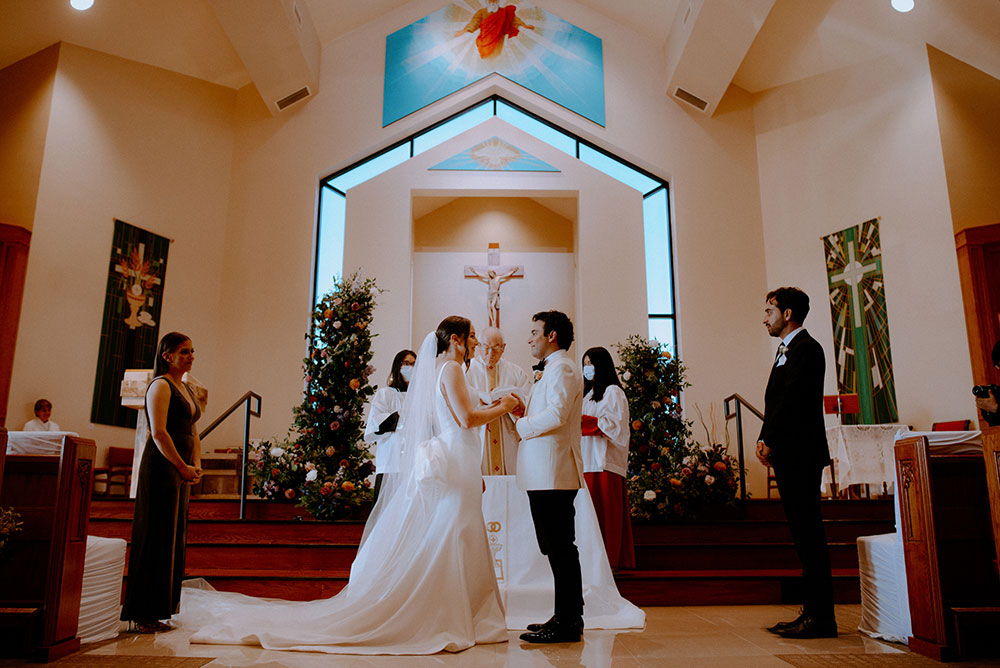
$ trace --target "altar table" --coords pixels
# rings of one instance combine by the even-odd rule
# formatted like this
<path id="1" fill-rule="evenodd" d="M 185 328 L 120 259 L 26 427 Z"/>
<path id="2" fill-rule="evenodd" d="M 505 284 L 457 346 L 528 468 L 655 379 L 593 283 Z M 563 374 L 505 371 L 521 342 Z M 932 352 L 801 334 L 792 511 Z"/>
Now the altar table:
<path id="1" fill-rule="evenodd" d="M 834 472 L 828 467 L 824 472 L 824 484 L 836 483 L 839 488 L 857 484 L 876 485 L 880 490 L 883 483 L 891 490 L 895 479 L 893 450 L 896 434 L 901 430 L 908 430 L 907 425 L 897 424 L 878 424 L 874 425 L 844 425 L 827 428 L 826 432 L 831 456 L 834 461 Z"/>
<path id="2" fill-rule="evenodd" d="M 530 623 L 545 622 L 553 614 L 553 582 L 548 560 L 539 552 L 526 492 L 518 488 L 514 476 L 485 476 L 486 489 L 483 495 L 483 512 L 501 596 L 506 608 L 508 629 L 523 629 Z M 644 628 L 645 612 L 620 596 L 608 561 L 594 506 L 588 489 L 582 487 L 576 495 L 576 541 L 580 554 L 584 599 L 584 624 L 587 629 L 613 629 Z"/>

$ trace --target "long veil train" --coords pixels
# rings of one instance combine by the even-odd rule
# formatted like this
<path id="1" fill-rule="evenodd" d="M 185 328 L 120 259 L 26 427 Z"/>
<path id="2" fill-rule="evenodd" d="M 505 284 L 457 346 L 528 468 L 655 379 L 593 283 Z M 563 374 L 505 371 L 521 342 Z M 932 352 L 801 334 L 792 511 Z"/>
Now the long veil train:
<path id="1" fill-rule="evenodd" d="M 478 643 L 501 642 L 507 639 L 506 624 L 490 560 L 480 502 L 480 450 L 475 431 L 460 428 L 448 412 L 438 388 L 437 339 L 432 331 L 421 344 L 401 415 L 399 434 L 394 441 L 380 495 L 367 523 L 347 587 L 333 598 L 304 602 L 291 602 L 188 587 L 183 590 L 180 613 L 173 618 L 183 629 L 193 629 L 192 643 L 260 645 L 264 648 L 351 654 L 429 654 L 441 651 L 459 651 Z"/>

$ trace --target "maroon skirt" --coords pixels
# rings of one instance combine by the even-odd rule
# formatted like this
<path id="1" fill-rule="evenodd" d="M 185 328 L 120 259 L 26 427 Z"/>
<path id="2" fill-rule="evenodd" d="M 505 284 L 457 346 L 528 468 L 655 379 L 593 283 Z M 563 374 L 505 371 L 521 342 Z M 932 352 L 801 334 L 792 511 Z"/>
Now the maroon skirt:
<path id="1" fill-rule="evenodd" d="M 625 478 L 615 473 L 606 471 L 597 473 L 584 473 L 585 479 L 591 495 L 604 541 L 609 562 L 612 569 L 635 568 L 635 557 L 627 488 Z"/>

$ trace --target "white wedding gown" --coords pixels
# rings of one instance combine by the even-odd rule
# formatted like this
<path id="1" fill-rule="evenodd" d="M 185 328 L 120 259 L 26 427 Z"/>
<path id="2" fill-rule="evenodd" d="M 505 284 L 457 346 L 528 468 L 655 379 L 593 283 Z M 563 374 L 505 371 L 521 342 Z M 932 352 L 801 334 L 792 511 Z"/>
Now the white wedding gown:
<path id="1" fill-rule="evenodd" d="M 481 509 L 480 447 L 476 430 L 459 428 L 440 391 L 440 370 L 434 392 L 434 414 L 441 428 L 438 438 L 418 446 L 423 452 L 415 462 L 422 470 L 385 498 L 381 496 L 370 518 L 346 588 L 332 598 L 306 602 L 290 602 L 194 588 L 183 589 L 179 615 L 173 618 L 182 628 L 194 630 L 191 643 L 258 645 L 262 648 L 347 654 L 431 654 L 441 651 L 459 652 L 476 644 L 507 641 L 506 622 L 495 579 Z"/>

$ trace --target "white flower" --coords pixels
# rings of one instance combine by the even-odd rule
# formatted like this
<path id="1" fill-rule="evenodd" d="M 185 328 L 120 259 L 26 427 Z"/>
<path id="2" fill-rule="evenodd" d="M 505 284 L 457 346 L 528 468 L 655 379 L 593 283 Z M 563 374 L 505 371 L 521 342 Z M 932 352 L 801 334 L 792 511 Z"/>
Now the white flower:
<path id="1" fill-rule="evenodd" d="M 629 381 L 631 377 L 631 373 L 630 372 L 626 370 L 622 375 L 622 379 L 626 381 Z"/>
<path id="2" fill-rule="evenodd" d="M 649 501 L 655 500 L 656 496 L 656 492 L 652 490 L 646 490 L 643 496 L 644 500 Z"/>
<path id="3" fill-rule="evenodd" d="M 687 456 L 683 458 L 682 463 L 686 466 L 690 466 L 692 465 L 694 461 L 692 456 Z"/>
<path id="4" fill-rule="evenodd" d="M 285 452 L 282 448 L 275 446 L 270 449 L 269 454 L 273 457 L 279 457 L 284 456 Z"/>
<path id="5" fill-rule="evenodd" d="M 309 470 L 305 477 L 306 480 L 310 482 L 315 481 L 318 475 L 318 471 L 314 469 Z"/>
<path id="6" fill-rule="evenodd" d="M 711 485 L 714 483 L 715 479 L 714 477 L 710 475 L 706 475 L 704 478 L 706 485 Z"/>

